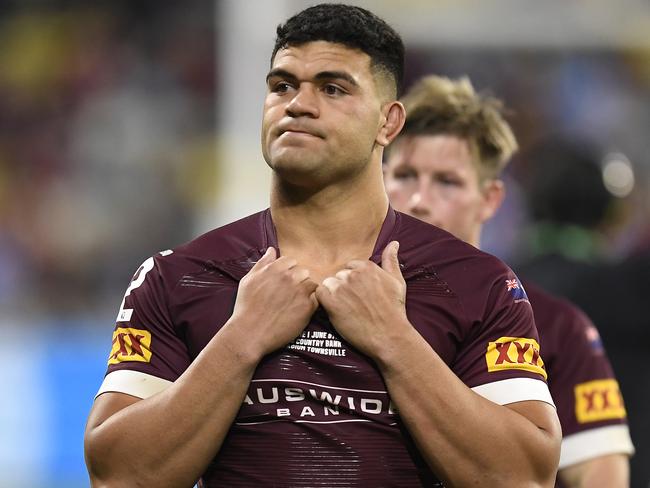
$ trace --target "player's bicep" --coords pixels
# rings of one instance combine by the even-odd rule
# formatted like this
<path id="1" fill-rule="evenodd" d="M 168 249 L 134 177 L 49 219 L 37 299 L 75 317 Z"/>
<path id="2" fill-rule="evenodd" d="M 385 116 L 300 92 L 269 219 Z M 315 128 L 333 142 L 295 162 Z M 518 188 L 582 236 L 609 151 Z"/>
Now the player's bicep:
<path id="1" fill-rule="evenodd" d="M 547 479 L 551 484 L 557 469 L 560 451 L 560 445 L 562 434 L 560 424 L 553 406 L 543 401 L 523 401 L 505 405 L 505 407 L 515 412 L 529 422 L 529 427 L 518 429 L 519 437 L 519 448 L 527 451 L 531 465 L 542 479 Z M 550 473 L 554 476 L 549 478 Z"/>
<path id="2" fill-rule="evenodd" d="M 111 418 L 138 402 L 140 398 L 123 393 L 109 392 L 96 397 L 88 418 L 84 435 L 84 452 L 92 486 L 103 486 L 101 480 L 105 480 L 114 470 L 114 461 L 116 438 L 129 434 L 121 432 L 119 428 L 112 428 Z"/>
<path id="3" fill-rule="evenodd" d="M 140 398 L 123 393 L 113 392 L 107 392 L 98 396 L 94 402 L 89 415 L 86 427 L 86 435 L 103 424 L 108 419 L 113 415 L 125 408 L 141 400 Z"/>
<path id="4" fill-rule="evenodd" d="M 522 401 L 503 405 L 506 407 L 518 413 L 527 419 L 541 430 L 545 431 L 550 436 L 559 442 L 562 434 L 560 424 L 554 407 L 546 402 L 540 401 Z"/>

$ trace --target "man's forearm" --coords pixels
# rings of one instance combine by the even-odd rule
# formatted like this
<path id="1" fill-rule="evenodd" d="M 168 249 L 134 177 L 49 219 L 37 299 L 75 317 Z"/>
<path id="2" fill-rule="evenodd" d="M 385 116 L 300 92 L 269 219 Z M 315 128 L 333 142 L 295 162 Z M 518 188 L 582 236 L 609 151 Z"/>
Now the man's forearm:
<path id="1" fill-rule="evenodd" d="M 414 329 L 391 344 L 390 349 L 382 351 L 376 360 L 403 421 L 416 442 L 420 451 L 435 472 L 451 486 L 499 486 L 503 487 L 552 486 L 558 458 L 560 434 L 557 419 L 539 425 L 512 409 L 498 405 L 479 396 L 460 381 L 418 333 Z"/>
<path id="2" fill-rule="evenodd" d="M 86 457 L 95 486 L 191 486 L 202 473 L 218 451 L 240 407 L 258 360 L 256 356 L 234 347 L 237 342 L 226 326 L 208 345 L 181 377 L 165 391 L 144 400 L 138 401 L 115 413 L 97 425 L 91 427 L 92 415 L 86 435 Z"/>

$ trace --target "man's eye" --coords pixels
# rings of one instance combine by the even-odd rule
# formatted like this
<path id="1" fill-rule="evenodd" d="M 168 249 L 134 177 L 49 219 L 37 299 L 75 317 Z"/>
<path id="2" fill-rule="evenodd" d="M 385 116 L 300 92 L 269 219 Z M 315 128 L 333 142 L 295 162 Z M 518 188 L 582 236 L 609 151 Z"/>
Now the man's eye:
<path id="1" fill-rule="evenodd" d="M 324 90 L 327 95 L 340 95 L 345 93 L 341 88 L 336 85 L 330 84 L 324 86 Z"/>
<path id="2" fill-rule="evenodd" d="M 460 185 L 460 183 L 456 178 L 445 176 L 439 176 L 437 179 L 439 183 L 440 183 L 446 186 L 456 186 Z"/>
<path id="3" fill-rule="evenodd" d="M 394 177 L 399 180 L 401 180 L 416 179 L 417 177 L 416 173 L 412 171 L 404 170 L 402 171 L 397 171 L 394 173 Z"/>
<path id="4" fill-rule="evenodd" d="M 279 82 L 272 86 L 272 91 L 278 93 L 286 93 L 291 87 L 290 83 L 284 82 Z"/>

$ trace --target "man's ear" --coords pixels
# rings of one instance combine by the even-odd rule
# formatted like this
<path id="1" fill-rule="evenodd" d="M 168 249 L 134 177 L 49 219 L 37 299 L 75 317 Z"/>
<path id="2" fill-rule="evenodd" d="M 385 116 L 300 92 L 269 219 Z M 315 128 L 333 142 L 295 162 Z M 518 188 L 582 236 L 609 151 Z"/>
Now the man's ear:
<path id="1" fill-rule="evenodd" d="M 382 124 L 379 129 L 376 139 L 376 143 L 383 147 L 388 146 L 395 138 L 399 133 L 404 125 L 406 116 L 405 109 L 401 102 L 397 101 L 393 101 L 388 103 L 382 107 Z"/>
<path id="2" fill-rule="evenodd" d="M 493 217 L 502 204 L 505 198 L 505 186 L 503 181 L 499 179 L 489 179 L 483 183 L 482 191 L 484 202 L 480 215 L 482 223 Z"/>

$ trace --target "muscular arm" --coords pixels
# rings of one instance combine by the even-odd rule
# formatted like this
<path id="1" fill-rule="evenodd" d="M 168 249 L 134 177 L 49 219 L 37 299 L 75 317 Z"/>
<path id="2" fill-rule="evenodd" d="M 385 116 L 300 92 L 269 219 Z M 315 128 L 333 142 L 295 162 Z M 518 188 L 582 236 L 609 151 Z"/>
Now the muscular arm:
<path id="1" fill-rule="evenodd" d="M 257 362 L 255 357 L 238 351 L 232 344 L 237 340 L 232 331 L 237 324 L 228 324 L 215 337 L 180 378 L 164 391 L 144 400 L 118 393 L 105 393 L 98 397 L 90 413 L 85 436 L 86 459 L 93 486 L 191 486 L 201 474 L 218 450 L 242 402 Z"/>
<path id="2" fill-rule="evenodd" d="M 106 393 L 99 396 L 90 413 L 85 435 L 86 461 L 93 486 L 112 487 L 168 487 L 191 486 L 201 475 L 220 447 L 241 405 L 256 367 L 263 356 L 291 341 L 304 328 L 317 305 L 313 292 L 317 285 L 310 280 L 308 271 L 297 266 L 295 260 L 284 258 L 275 259 L 275 251 L 271 247 L 241 282 L 232 316 L 179 378 L 166 390 L 142 400 L 121 393 Z"/>
<path id="3" fill-rule="evenodd" d="M 451 486 L 552 487 L 558 460 L 561 434 L 558 420 L 552 406 L 539 401 L 529 401 L 500 406 L 479 396 L 460 381 L 418 333 L 409 325 L 411 332 L 393 338 L 392 346 L 380 352 L 375 358 L 402 419 L 431 468 Z"/>
<path id="4" fill-rule="evenodd" d="M 558 472 L 558 476 L 567 488 L 628 488 L 630 483 L 629 478 L 629 459 L 627 455 L 621 454 L 613 454 L 609 455 L 601 456 L 562 469 Z"/>

